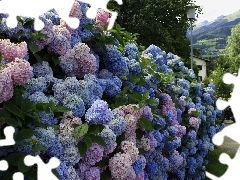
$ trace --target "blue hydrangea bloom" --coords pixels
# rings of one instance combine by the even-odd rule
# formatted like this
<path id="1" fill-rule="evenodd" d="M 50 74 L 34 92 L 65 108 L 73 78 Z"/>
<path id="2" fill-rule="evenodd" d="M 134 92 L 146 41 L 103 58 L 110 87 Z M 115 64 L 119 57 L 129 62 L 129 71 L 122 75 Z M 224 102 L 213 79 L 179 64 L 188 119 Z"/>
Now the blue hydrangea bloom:
<path id="1" fill-rule="evenodd" d="M 74 116 L 81 117 L 85 114 L 85 108 L 83 100 L 78 96 L 74 94 L 70 94 L 70 95 L 66 97 L 63 101 L 63 105 L 67 107 L 72 111 Z"/>
<path id="2" fill-rule="evenodd" d="M 113 131 L 116 136 L 118 136 L 122 134 L 122 133 L 125 129 L 127 125 L 127 123 L 125 119 L 123 118 L 125 117 L 120 116 L 120 115 L 113 111 L 112 114 L 113 112 L 113 120 L 108 124 L 110 125 L 108 125 L 111 130 Z"/>
<path id="3" fill-rule="evenodd" d="M 145 165 L 145 163 L 143 159 L 142 158 L 138 158 L 133 164 L 134 165 L 132 165 L 136 175 L 137 175 L 144 169 Z"/>
<path id="4" fill-rule="evenodd" d="M 108 107 L 108 103 L 102 100 L 96 100 L 92 105 L 87 111 L 85 115 L 86 121 L 95 124 L 109 124 L 112 120 L 112 116 L 113 116 L 111 111 Z"/>

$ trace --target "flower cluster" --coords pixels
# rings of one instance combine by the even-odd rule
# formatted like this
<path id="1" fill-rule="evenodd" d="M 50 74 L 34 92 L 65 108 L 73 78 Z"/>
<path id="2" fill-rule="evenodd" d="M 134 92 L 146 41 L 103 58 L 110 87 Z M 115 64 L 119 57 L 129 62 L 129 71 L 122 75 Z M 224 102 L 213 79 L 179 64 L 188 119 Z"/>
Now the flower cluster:
<path id="1" fill-rule="evenodd" d="M 62 106 L 66 107 L 70 110 L 61 116 L 50 108 L 48 112 L 41 110 L 37 113 L 40 121 L 47 128 L 39 127 L 33 122 L 29 127 L 35 131 L 33 136 L 23 141 L 36 141 L 45 147 L 38 154 L 46 158 L 55 156 L 60 159 L 61 163 L 57 170 L 61 180 L 100 180 L 102 175 L 110 175 L 112 179 L 120 180 L 175 179 L 204 179 L 204 167 L 208 164 L 207 157 L 209 151 L 215 149 L 210 139 L 218 132 L 224 128 L 224 124 L 217 124 L 216 119 L 222 114 L 215 106 L 216 98 L 214 94 L 214 85 L 210 84 L 206 87 L 196 81 L 194 72 L 186 67 L 179 57 L 171 53 L 167 53 L 155 45 L 151 45 L 140 54 L 137 45 L 133 43 L 127 43 L 124 47 L 118 48 L 118 43 L 106 44 L 102 42 L 92 43 L 91 38 L 99 32 L 89 30 L 88 25 L 93 25 L 101 28 L 109 23 L 109 13 L 99 9 L 96 19 L 87 18 L 86 13 L 89 8 L 88 4 L 76 0 L 69 15 L 80 19 L 80 25 L 77 29 L 73 30 L 52 10 L 40 16 L 46 26 L 39 32 L 48 36 L 34 39 L 30 32 L 34 32 L 33 25 L 26 26 L 21 22 L 29 21 L 25 16 L 15 29 L 9 29 L 6 25 L 6 16 L 1 14 L 0 30 L 7 38 L 0 40 L 0 52 L 3 57 L 0 66 L 0 111 L 4 102 L 12 98 L 14 90 L 14 85 L 22 86 L 27 92 L 21 96 L 35 103 L 47 103 L 52 102 L 55 107 Z M 119 107 L 111 107 L 127 85 L 131 89 L 125 92 L 124 96 L 127 100 L 129 94 L 134 93 L 143 94 L 147 93 L 149 97 L 157 101 L 158 105 L 145 104 L 141 106 L 137 104 L 126 104 Z M 1 148 L 0 157 L 5 156 L 13 152 L 25 152 L 33 154 L 33 146 L 29 144 L 25 146 L 17 145 L 11 150 Z M 43 53 L 48 54 L 39 60 L 38 55 L 28 52 L 26 41 L 38 45 L 39 57 Z M 80 130 L 84 135 L 77 139 L 75 128 L 85 124 L 88 128 Z M 145 59 L 149 59 L 148 68 L 153 64 L 152 74 L 146 70 L 142 64 Z M 18 43 L 14 43 L 10 41 L 21 29 L 22 35 Z M 134 83 L 130 81 L 132 75 L 141 77 L 141 83 Z M 105 46 L 106 51 L 100 51 L 96 44 Z M 172 76 L 168 83 L 163 75 Z M 17 133 L 21 130 L 16 128 Z"/>
<path id="2" fill-rule="evenodd" d="M 23 59 L 27 54 L 28 50 L 27 47 L 27 43 L 25 42 L 21 42 L 17 44 L 10 42 L 10 39 L 0 39 L 0 52 L 3 56 L 6 61 L 11 62 L 15 60 L 15 58 Z"/>

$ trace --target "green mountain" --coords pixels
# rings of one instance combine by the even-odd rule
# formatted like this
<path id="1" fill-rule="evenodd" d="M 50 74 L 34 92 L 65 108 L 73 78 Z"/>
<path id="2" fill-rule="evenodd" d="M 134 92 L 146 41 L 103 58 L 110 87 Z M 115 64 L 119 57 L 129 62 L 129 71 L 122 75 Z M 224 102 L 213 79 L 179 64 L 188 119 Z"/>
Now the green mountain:
<path id="1" fill-rule="evenodd" d="M 206 21 L 200 24 L 197 24 L 193 29 L 193 47 L 194 49 L 198 49 L 200 52 L 200 56 L 204 57 L 205 58 L 210 57 L 217 56 L 223 52 L 225 48 L 227 43 L 227 39 L 231 34 L 231 29 L 237 25 L 240 21 L 240 10 L 236 12 L 227 16 L 221 16 L 216 19 L 216 20 L 210 23 Z"/>

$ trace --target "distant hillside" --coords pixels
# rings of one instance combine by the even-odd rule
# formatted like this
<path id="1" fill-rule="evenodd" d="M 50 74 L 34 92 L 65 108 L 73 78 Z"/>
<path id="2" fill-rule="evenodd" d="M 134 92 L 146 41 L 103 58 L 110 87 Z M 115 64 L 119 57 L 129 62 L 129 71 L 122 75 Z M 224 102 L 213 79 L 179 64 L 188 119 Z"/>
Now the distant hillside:
<path id="1" fill-rule="evenodd" d="M 194 43 L 193 47 L 198 49 L 201 50 L 201 55 L 204 57 L 209 57 L 216 56 L 220 54 L 224 51 L 225 48 L 227 43 L 227 39 L 231 34 L 231 29 L 237 25 L 240 21 L 240 10 L 236 12 L 227 16 L 219 16 L 215 21 L 211 22 L 205 21 L 200 24 L 196 25 L 193 30 L 193 43 Z"/>

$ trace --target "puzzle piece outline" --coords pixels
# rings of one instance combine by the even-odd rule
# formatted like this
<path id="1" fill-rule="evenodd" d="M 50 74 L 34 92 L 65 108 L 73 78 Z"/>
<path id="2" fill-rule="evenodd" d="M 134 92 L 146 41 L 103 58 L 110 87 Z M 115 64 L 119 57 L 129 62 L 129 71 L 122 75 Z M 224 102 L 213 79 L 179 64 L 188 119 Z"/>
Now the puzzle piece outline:
<path id="1" fill-rule="evenodd" d="M 24 164 L 27 166 L 31 166 L 35 164 L 39 165 L 38 166 L 37 173 L 37 179 L 40 180 L 50 179 L 53 180 L 60 180 L 52 173 L 52 169 L 56 169 L 60 164 L 60 160 L 55 157 L 50 158 L 49 162 L 46 164 L 43 162 L 39 155 L 36 156 L 28 155 L 24 157 Z M 15 144 L 14 135 L 15 130 L 14 127 L 10 126 L 8 126 L 4 128 L 4 131 L 5 139 L 0 139 L 0 147 L 8 146 L 13 145 Z M 8 162 L 5 160 L 0 160 L 0 171 L 7 171 L 7 170 L 9 167 Z M 22 172 L 15 172 L 12 177 L 13 179 L 14 180 L 24 180 L 24 176 Z"/>
<path id="2" fill-rule="evenodd" d="M 212 140 L 214 144 L 219 146 L 222 145 L 225 136 L 226 136 L 237 142 L 239 145 L 239 147 L 233 159 L 229 158 L 231 157 L 225 153 L 222 153 L 219 158 L 220 163 L 228 165 L 228 169 L 226 171 L 222 176 L 218 177 L 206 171 L 205 172 L 207 177 L 212 179 L 213 180 L 226 180 L 233 177 L 238 177 L 240 176 L 240 172 L 238 168 L 238 165 L 240 161 L 240 137 L 236 135 L 239 131 L 240 125 L 240 111 L 238 110 L 238 106 L 239 98 L 238 93 L 240 90 L 240 78 L 240 68 L 237 76 L 229 73 L 225 73 L 223 77 L 223 82 L 226 84 L 234 84 L 234 87 L 231 98 L 228 102 L 220 99 L 218 99 L 216 103 L 217 107 L 219 110 L 223 110 L 229 106 L 231 107 L 234 116 L 236 121 L 235 123 L 228 126 L 213 136 Z"/>
<path id="3" fill-rule="evenodd" d="M 80 20 L 77 18 L 69 16 L 71 10 L 75 1 L 76 0 L 50 0 L 52 1 L 44 0 L 39 1 L 37 0 L 24 0 L 18 1 L 20 0 L 0 0 L 0 13 L 4 13 L 9 15 L 7 18 L 6 23 L 9 28 L 15 28 L 18 22 L 16 18 L 18 16 L 29 17 L 34 18 L 34 29 L 37 31 L 41 31 L 44 27 L 44 23 L 39 17 L 43 14 L 53 9 L 57 12 L 61 19 L 65 21 L 72 29 L 77 29 L 80 24 Z M 81 2 L 89 4 L 90 6 L 86 13 L 87 17 L 91 19 L 96 18 L 98 9 L 102 9 L 112 14 L 108 26 L 108 30 L 112 29 L 115 21 L 117 17 L 118 13 L 110 10 L 107 7 L 109 0 L 101 0 L 100 2 L 95 0 L 78 0 Z M 34 4 L 34 7 L 38 8 L 27 8 L 26 4 Z M 119 5 L 123 4 L 122 0 L 115 0 Z M 14 6 L 11 5 L 14 4 Z"/>

